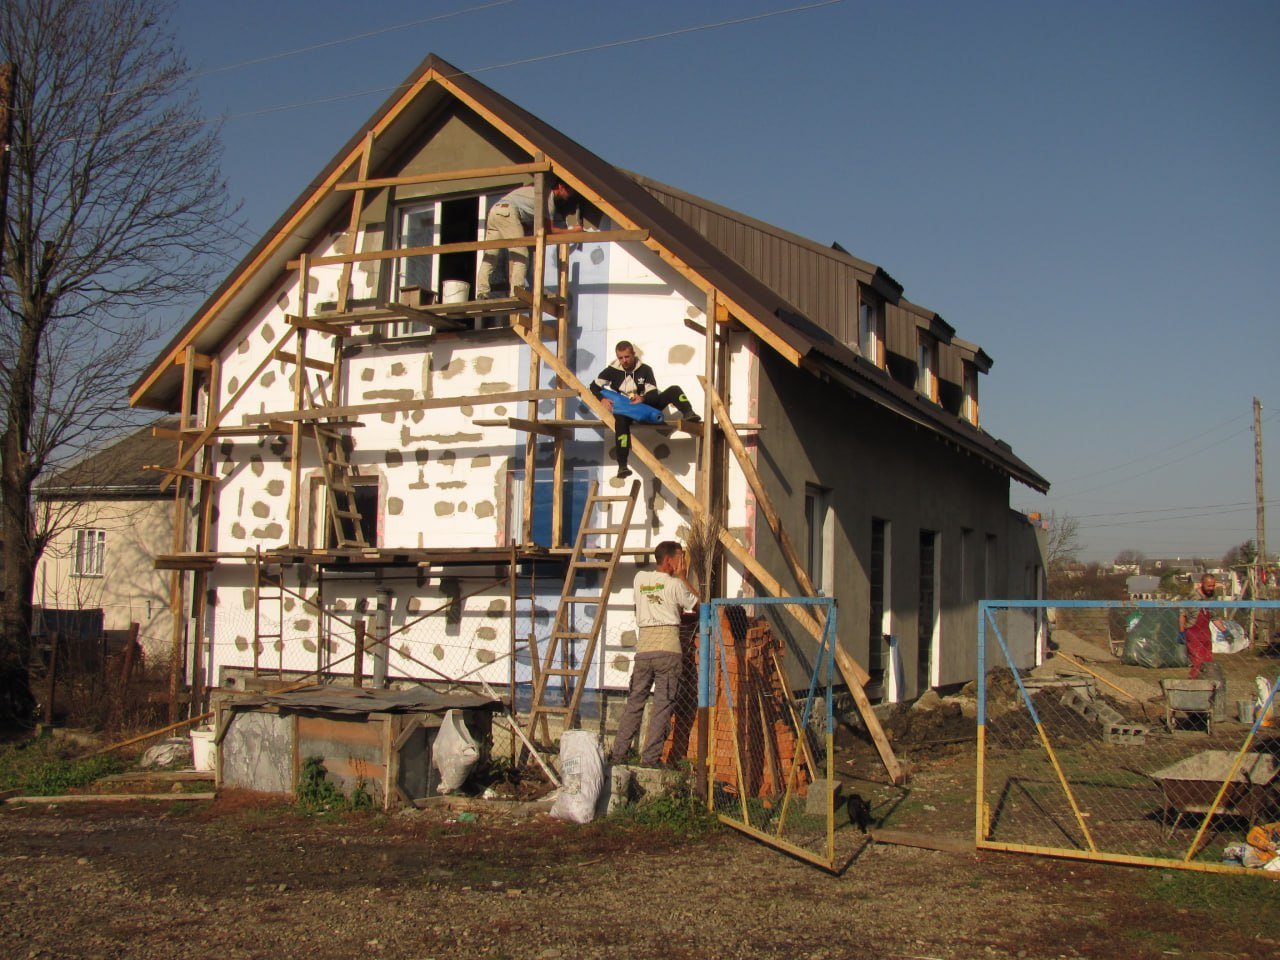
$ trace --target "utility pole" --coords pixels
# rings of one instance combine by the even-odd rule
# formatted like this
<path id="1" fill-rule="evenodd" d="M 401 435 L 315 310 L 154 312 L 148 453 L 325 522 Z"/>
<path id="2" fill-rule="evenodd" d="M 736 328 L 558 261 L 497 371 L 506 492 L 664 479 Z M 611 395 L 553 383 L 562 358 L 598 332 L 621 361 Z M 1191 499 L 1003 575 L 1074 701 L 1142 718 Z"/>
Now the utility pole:
<path id="1" fill-rule="evenodd" d="M 7 200 L 12 130 L 13 102 L 15 93 L 13 85 L 14 64 L 10 63 L 0 63 L 0 263 L 3 262 Z"/>
<path id="2" fill-rule="evenodd" d="M 1255 449 L 1255 487 L 1256 509 L 1256 539 L 1258 560 L 1265 565 L 1267 557 L 1265 543 L 1265 504 L 1263 474 L 1263 458 L 1261 418 L 1262 406 L 1260 400 L 1255 397 L 1253 401 Z"/>
<path id="3" fill-rule="evenodd" d="M 1257 551 L 1251 574 L 1252 599 L 1258 600 L 1262 581 L 1261 570 L 1265 570 L 1267 557 L 1265 542 L 1265 504 L 1263 474 L 1263 467 L 1261 402 L 1256 396 L 1253 400 L 1255 454 L 1256 547 Z M 1257 637 L 1252 638 L 1256 643 Z"/>

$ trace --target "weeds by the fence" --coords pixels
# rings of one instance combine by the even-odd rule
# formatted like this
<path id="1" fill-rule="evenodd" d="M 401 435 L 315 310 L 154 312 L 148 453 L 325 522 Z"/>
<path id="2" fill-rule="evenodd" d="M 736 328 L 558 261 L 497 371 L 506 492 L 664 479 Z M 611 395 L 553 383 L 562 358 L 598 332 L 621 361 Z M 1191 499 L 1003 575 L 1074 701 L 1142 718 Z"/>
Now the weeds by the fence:
<path id="1" fill-rule="evenodd" d="M 705 800 L 697 796 L 686 778 L 665 794 L 622 807 L 610 819 L 620 824 L 668 831 L 682 838 L 697 839 L 720 827 L 719 819 L 707 809 Z"/>
<path id="2" fill-rule="evenodd" d="M 309 814 L 339 814 L 360 811 L 373 811 L 374 800 L 367 790 L 363 780 L 358 781 L 349 795 L 345 794 L 337 784 L 327 778 L 327 772 L 320 757 L 308 757 L 303 764 L 296 792 L 297 804 L 302 811 Z"/>
<path id="3" fill-rule="evenodd" d="M 0 790 L 19 790 L 28 795 L 51 796 L 62 794 L 87 785 L 107 775 L 119 772 L 125 768 L 123 762 L 116 757 L 104 756 L 76 759 L 73 754 L 77 748 L 46 734 L 32 739 L 0 746 Z"/>

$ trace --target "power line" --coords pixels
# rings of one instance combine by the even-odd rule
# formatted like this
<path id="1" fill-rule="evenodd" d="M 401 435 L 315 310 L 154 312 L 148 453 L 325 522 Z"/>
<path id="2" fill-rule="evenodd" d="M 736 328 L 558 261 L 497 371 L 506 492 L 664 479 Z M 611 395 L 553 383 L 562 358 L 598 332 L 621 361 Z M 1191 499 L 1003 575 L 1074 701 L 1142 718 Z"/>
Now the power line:
<path id="1" fill-rule="evenodd" d="M 1241 417 L 1235 416 L 1228 419 L 1195 435 L 1181 439 L 1165 446 L 1156 448 L 1131 460 L 1112 466 L 1090 471 L 1062 479 L 1058 483 L 1070 482 L 1095 476 L 1123 468 L 1141 462 L 1153 456 L 1184 445 L 1223 428 L 1237 422 Z"/>
<path id="2" fill-rule="evenodd" d="M 606 49 L 638 44 L 693 33 L 734 26 L 821 8 L 846 2 L 846 0 L 820 0 L 818 2 L 729 19 L 630 38 L 603 42 L 599 44 L 546 54 L 460 71 L 458 75 L 474 75 L 512 67 L 558 59 Z M 218 120 L 223 121 L 251 118 L 311 106 L 324 105 L 407 89 L 412 84 L 401 84 L 388 87 L 379 87 L 357 92 L 267 107 L 256 110 L 222 115 Z"/>
<path id="3" fill-rule="evenodd" d="M 1237 437 L 1250 431 L 1250 426 L 1198 448 L 1185 455 L 1153 466 L 1146 470 L 1115 480 L 1065 494 L 1061 493 L 1056 494 L 1057 498 L 1064 499 L 1075 497 L 1136 479 L 1173 465 Z"/>
<path id="4" fill-rule="evenodd" d="M 1127 526 L 1156 523 L 1167 523 L 1214 516 L 1221 516 L 1248 511 L 1252 508 L 1252 503 L 1244 506 L 1230 509 L 1206 511 L 1181 515 L 1160 517 L 1149 517 L 1136 519 L 1103 521 L 1081 524 L 1082 527 L 1093 529 Z"/>
<path id="5" fill-rule="evenodd" d="M 1122 517 L 1154 513 L 1173 513 L 1188 510 L 1247 507 L 1254 505 L 1254 501 L 1245 501 L 1220 504 L 1200 504 L 1115 512 L 1091 514 L 1070 514 L 1075 520 L 1111 517 Z M 1266 501 L 1270 504 L 1274 504 L 1280 501 Z"/>
<path id="6" fill-rule="evenodd" d="M 516 0 L 492 0 L 492 2 L 422 18 L 289 50 L 202 70 L 191 74 L 192 79 L 228 72 L 245 67 L 258 65 L 362 40 L 397 31 L 511 4 Z"/>

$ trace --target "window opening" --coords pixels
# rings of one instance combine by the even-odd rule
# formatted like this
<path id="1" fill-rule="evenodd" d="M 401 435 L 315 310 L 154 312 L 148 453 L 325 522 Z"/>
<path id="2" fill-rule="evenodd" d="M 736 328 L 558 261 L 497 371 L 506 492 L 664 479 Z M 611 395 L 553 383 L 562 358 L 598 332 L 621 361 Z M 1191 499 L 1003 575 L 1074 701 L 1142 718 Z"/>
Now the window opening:
<path id="1" fill-rule="evenodd" d="M 890 632 L 889 577 L 890 526 L 887 520 L 873 517 L 868 571 L 869 583 L 868 662 L 867 666 L 871 686 L 879 687 L 879 696 L 883 697 L 887 653 L 886 638 Z"/>
<path id="2" fill-rule="evenodd" d="M 552 546 L 552 539 L 554 471 L 550 468 L 537 468 L 535 472 L 532 508 L 531 536 L 534 543 L 546 547 Z M 563 545 L 572 545 L 575 540 L 589 491 L 590 481 L 584 471 L 567 471 L 562 485 L 561 496 L 563 523 Z M 525 473 L 523 469 L 511 470 L 511 478 L 507 528 L 510 540 L 518 541 L 520 537 Z"/>
<path id="3" fill-rule="evenodd" d="M 921 334 L 918 339 L 917 372 L 916 388 L 917 392 L 936 402 L 935 349 L 933 342 L 927 335 Z"/>
<path id="4" fill-rule="evenodd" d="M 937 547 L 938 535 L 936 531 L 921 530 L 919 542 L 919 592 L 917 663 L 917 693 L 921 693 L 935 684 L 936 669 L 934 661 L 937 653 L 938 615 L 938 572 L 937 568 L 938 552 Z"/>
<path id="5" fill-rule="evenodd" d="M 805 510 L 807 545 L 806 557 L 807 571 L 815 589 L 820 592 L 829 592 L 833 580 L 831 542 L 832 522 L 830 504 L 830 490 L 812 485 L 806 485 L 805 500 Z"/>
<path id="6" fill-rule="evenodd" d="M 354 488 L 353 500 L 356 511 L 360 514 L 360 531 L 365 542 L 371 547 L 380 546 L 379 533 L 380 477 L 353 475 L 347 478 Z M 313 477 L 311 488 L 312 516 L 312 544 L 318 546 L 323 543 L 323 549 L 336 549 L 338 543 L 329 514 L 329 497 L 322 477 Z M 352 524 L 356 522 L 353 518 L 340 517 L 339 520 L 348 539 L 355 539 Z"/>
<path id="7" fill-rule="evenodd" d="M 978 378 L 978 371 L 974 364 L 965 362 L 963 370 L 963 385 L 964 397 L 962 413 L 964 418 L 976 427 L 979 423 Z"/>
<path id="8" fill-rule="evenodd" d="M 105 541 L 105 530 L 93 528 L 80 528 L 75 531 L 74 554 L 74 575 L 84 577 L 102 577 L 104 569 Z"/>
<path id="9" fill-rule="evenodd" d="M 877 366 L 883 366 L 884 319 L 883 306 L 879 300 L 864 293 L 860 287 L 858 346 L 864 358 Z"/>

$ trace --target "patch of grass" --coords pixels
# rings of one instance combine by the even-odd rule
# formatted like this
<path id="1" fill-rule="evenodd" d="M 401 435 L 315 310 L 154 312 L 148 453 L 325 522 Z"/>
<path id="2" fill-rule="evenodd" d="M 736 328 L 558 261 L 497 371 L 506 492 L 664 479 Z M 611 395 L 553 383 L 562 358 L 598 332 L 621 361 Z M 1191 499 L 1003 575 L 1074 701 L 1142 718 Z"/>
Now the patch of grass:
<path id="1" fill-rule="evenodd" d="M 122 771 L 125 764 L 116 757 L 106 756 L 75 758 L 73 747 L 46 734 L 29 740 L 0 746 L 0 790 L 17 789 L 28 795 L 50 796 L 62 794 L 87 785 L 104 776 Z"/>
<path id="2" fill-rule="evenodd" d="M 1183 942 L 1182 938 L 1179 934 L 1165 930 L 1151 930 L 1140 926 L 1125 930 L 1124 935 L 1127 939 L 1139 941 L 1145 946 L 1155 950 L 1168 951 L 1174 951 L 1181 947 Z"/>
<path id="3" fill-rule="evenodd" d="M 621 824 L 666 831 L 683 838 L 696 839 L 720 828 L 719 819 L 706 809 L 706 802 L 695 794 L 688 781 L 684 780 L 673 787 L 668 793 L 626 806 L 616 812 L 610 819 Z"/>
<path id="4" fill-rule="evenodd" d="M 358 781 L 350 795 L 345 794 L 334 782 L 329 780 L 321 757 L 309 757 L 304 761 L 296 791 L 297 806 L 304 812 L 310 814 L 340 814 L 361 811 L 373 811 L 374 800 L 367 790 L 363 780 Z"/>
<path id="5" fill-rule="evenodd" d="M 1262 916 L 1280 916 L 1280 883 L 1263 877 L 1237 876 L 1181 870 L 1161 870 L 1153 873 L 1149 881 L 1149 893 L 1152 899 L 1185 909 L 1203 910 L 1230 924 L 1252 929 L 1256 918 Z"/>

